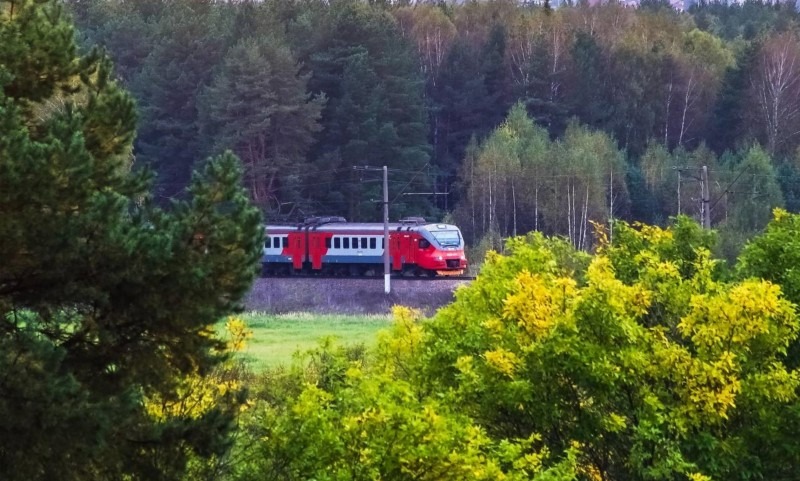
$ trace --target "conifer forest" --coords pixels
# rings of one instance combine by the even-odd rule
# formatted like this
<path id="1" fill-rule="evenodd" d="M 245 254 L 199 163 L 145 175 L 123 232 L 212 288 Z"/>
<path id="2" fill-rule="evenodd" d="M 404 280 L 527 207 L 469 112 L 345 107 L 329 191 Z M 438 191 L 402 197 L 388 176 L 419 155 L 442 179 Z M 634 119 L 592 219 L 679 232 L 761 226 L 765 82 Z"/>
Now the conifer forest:
<path id="1" fill-rule="evenodd" d="M 791 3 L 700 3 L 682 12 L 661 1 L 644 0 L 636 7 L 615 2 L 558 6 L 501 1 L 421 3 L 300 0 L 243 1 L 69 0 L 83 47 L 103 46 L 116 64 L 116 75 L 136 99 L 139 119 L 134 162 L 157 173 L 156 196 L 171 200 L 186 186 L 195 161 L 231 148 L 244 162 L 246 185 L 255 204 L 273 221 L 295 221 L 311 215 L 342 215 L 353 221 L 379 220 L 380 181 L 353 166 L 389 166 L 391 218 L 415 215 L 449 219 L 461 226 L 471 245 L 533 230 L 567 236 L 579 248 L 588 248 L 591 223 L 617 218 L 663 225 L 672 215 L 685 214 L 702 219 L 702 190 L 707 188 L 710 224 L 721 230 L 726 256 L 733 256 L 745 239 L 766 225 L 772 207 L 800 210 L 800 15 Z M 708 180 L 701 180 L 701 166 L 707 166 Z"/>
<path id="2" fill-rule="evenodd" d="M 800 75 L 800 14 L 792 3 L 754 1 L 679 5 L 657 0 L 561 3 L 499 0 L 427 3 L 350 0 L 0 0 L 0 481 L 796 481 L 800 475 Z M 245 354 L 256 326 L 245 304 L 264 257 L 265 222 L 291 222 L 313 215 L 341 215 L 358 222 L 380 219 L 381 180 L 368 168 L 389 166 L 390 217 L 422 216 L 460 226 L 480 273 L 454 290 L 453 301 L 431 315 L 399 305 L 371 345 L 326 337 L 280 366 L 258 366 Z"/>

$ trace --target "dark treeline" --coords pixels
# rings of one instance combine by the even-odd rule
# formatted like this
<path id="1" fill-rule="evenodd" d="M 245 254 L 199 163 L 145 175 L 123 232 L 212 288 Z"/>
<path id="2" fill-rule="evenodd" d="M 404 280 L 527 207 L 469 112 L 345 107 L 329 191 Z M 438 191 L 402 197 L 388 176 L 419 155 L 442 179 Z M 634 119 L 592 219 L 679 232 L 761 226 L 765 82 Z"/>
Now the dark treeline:
<path id="1" fill-rule="evenodd" d="M 699 166 L 708 165 L 713 224 L 735 240 L 763 227 L 773 206 L 800 209 L 800 41 L 797 11 L 790 5 L 749 2 L 741 5 L 699 4 L 683 14 L 656 0 L 632 9 L 615 3 L 550 8 L 505 1 L 430 4 L 305 0 L 276 0 L 265 2 L 70 0 L 85 45 L 104 44 L 115 60 L 118 73 L 136 97 L 141 115 L 135 162 L 152 167 L 159 175 L 158 195 L 169 199 L 184 187 L 195 161 L 230 147 L 243 159 L 250 196 L 273 221 L 329 212 L 358 220 L 379 218 L 377 174 L 353 170 L 354 165 L 389 165 L 392 216 L 452 214 L 471 240 L 536 230 L 569 236 L 577 246 L 585 244 L 588 221 L 606 222 L 610 216 L 659 223 L 678 213 L 699 216 Z M 448 195 L 402 195 L 429 192 Z"/>

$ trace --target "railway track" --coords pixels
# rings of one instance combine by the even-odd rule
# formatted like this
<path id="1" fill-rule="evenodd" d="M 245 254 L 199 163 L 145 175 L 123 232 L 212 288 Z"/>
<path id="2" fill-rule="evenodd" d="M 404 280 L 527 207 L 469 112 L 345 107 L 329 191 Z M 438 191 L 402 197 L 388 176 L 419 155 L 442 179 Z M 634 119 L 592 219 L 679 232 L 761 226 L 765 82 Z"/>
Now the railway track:
<path id="1" fill-rule="evenodd" d="M 393 306 L 400 305 L 420 309 L 428 316 L 432 315 L 441 307 L 453 302 L 455 290 L 470 285 L 471 276 L 457 276 L 442 278 L 433 278 L 397 277 L 391 284 L 391 293 L 385 294 L 383 276 L 378 277 L 320 276 L 306 276 L 263 277 L 256 279 L 245 301 L 246 310 L 265 312 L 309 312 L 313 313 L 384 314 L 390 313 Z"/>

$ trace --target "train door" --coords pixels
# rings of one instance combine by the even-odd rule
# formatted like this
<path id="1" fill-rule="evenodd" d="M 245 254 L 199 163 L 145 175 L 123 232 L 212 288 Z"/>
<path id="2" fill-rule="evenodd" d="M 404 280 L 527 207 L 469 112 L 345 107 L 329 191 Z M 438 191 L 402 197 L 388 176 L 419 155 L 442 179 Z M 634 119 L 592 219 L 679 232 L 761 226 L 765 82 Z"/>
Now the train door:
<path id="1" fill-rule="evenodd" d="M 401 270 L 402 268 L 403 251 L 402 244 L 402 234 L 397 232 L 393 233 L 390 233 L 390 248 L 391 266 L 392 270 Z"/>
<path id="2" fill-rule="evenodd" d="M 405 232 L 395 232 L 390 239 L 392 248 L 390 252 L 392 260 L 392 270 L 402 270 L 404 266 L 415 262 L 416 256 L 414 250 L 414 244 L 411 233 Z"/>
<path id="3" fill-rule="evenodd" d="M 292 263 L 294 270 L 301 270 L 306 259 L 306 232 L 300 231 L 295 232 L 290 232 L 288 235 L 288 241 L 289 245 L 285 251 L 285 254 L 291 256 Z"/>
<path id="4" fill-rule="evenodd" d="M 416 233 L 411 236 L 410 240 L 409 253 L 409 263 L 416 265 L 419 263 L 419 259 L 425 248 L 420 244 L 426 240 Z"/>
<path id="5" fill-rule="evenodd" d="M 309 246 L 308 252 L 311 264 L 313 270 L 321 270 L 322 266 L 323 258 L 327 253 L 330 247 L 330 243 L 333 236 L 333 233 L 317 232 L 313 232 L 313 231 L 308 234 Z"/>

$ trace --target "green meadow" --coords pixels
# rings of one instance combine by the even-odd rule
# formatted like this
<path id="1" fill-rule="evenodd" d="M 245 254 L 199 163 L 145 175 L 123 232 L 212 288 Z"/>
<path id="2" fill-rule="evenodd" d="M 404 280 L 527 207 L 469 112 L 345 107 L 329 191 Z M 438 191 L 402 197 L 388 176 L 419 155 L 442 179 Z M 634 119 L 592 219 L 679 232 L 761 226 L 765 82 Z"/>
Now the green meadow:
<path id="1" fill-rule="evenodd" d="M 313 348 L 324 338 L 333 337 L 343 344 L 363 344 L 368 347 L 376 345 L 378 332 L 389 327 L 392 319 L 389 315 L 328 315 L 305 313 L 271 314 L 261 313 L 248 313 L 240 316 L 253 334 L 242 353 L 253 368 L 266 367 L 289 363 L 296 352 L 303 352 Z"/>

